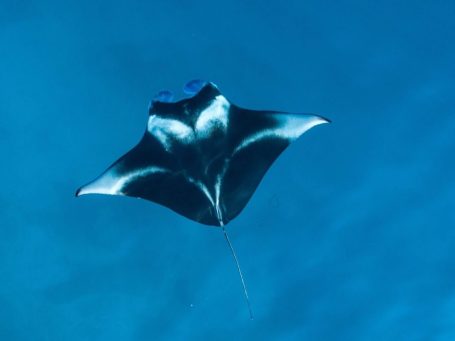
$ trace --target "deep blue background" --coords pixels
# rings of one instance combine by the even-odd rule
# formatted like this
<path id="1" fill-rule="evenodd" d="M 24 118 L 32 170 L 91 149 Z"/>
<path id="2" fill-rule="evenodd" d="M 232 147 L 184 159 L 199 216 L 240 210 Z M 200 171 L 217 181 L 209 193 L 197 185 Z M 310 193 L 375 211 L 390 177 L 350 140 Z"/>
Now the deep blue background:
<path id="1" fill-rule="evenodd" d="M 223 1 L 62 1 L 0 0 L 0 340 L 260 340 L 455 340 L 455 43 L 455 1 Z M 256 319 L 250 322 L 235 266 L 220 230 L 193 223 L 156 204 L 128 198 L 99 196 L 73 198 L 75 189 L 92 178 L 138 141 L 146 125 L 148 100 L 160 89 L 179 91 L 184 83 L 196 77 L 214 81 L 228 98 L 244 107 L 319 113 L 332 119 L 334 124 L 314 128 L 292 145 L 271 169 L 244 212 L 228 227 L 246 278 Z"/>

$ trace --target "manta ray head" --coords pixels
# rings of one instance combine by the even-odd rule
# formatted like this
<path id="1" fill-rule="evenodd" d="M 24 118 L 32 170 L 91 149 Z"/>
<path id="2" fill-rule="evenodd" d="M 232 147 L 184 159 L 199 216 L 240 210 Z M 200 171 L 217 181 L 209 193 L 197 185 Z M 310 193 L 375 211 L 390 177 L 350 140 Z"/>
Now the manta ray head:
<path id="1" fill-rule="evenodd" d="M 149 117 L 147 125 L 147 131 L 159 141 L 167 151 L 171 152 L 174 145 L 187 145 L 196 144 L 204 140 L 210 139 L 215 135 L 222 135 L 227 131 L 230 105 L 229 101 L 221 94 L 216 86 L 212 83 L 206 83 L 197 94 L 190 98 L 175 102 L 169 102 L 153 101 L 149 109 Z"/>

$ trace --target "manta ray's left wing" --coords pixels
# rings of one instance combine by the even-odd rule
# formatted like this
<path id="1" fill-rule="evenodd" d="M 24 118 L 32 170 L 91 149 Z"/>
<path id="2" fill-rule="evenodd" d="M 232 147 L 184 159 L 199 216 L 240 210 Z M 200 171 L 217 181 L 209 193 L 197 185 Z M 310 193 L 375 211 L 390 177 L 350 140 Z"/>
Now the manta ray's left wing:
<path id="1" fill-rule="evenodd" d="M 209 225 L 216 225 L 217 221 L 210 202 L 196 181 L 192 182 L 188 180 L 184 170 L 176 159 L 164 149 L 162 143 L 146 131 L 140 142 L 132 149 L 113 164 L 96 179 L 77 190 L 76 196 L 88 194 L 102 194 L 127 196 L 145 199 L 163 205 L 188 218 Z"/>

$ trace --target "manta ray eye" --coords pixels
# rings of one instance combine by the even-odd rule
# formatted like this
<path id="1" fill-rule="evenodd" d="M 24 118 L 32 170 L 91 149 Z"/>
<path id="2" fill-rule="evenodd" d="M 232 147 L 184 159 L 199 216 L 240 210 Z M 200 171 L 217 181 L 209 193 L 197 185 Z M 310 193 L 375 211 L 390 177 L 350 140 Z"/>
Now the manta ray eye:
<path id="1" fill-rule="evenodd" d="M 174 96 L 172 92 L 168 90 L 162 90 L 155 95 L 152 101 L 153 102 L 161 102 L 168 103 L 173 101 Z"/>
<path id="2" fill-rule="evenodd" d="M 194 79 L 196 80 L 192 80 L 186 83 L 183 88 L 183 92 L 188 95 L 196 95 L 207 83 L 206 81 L 198 79 Z"/>

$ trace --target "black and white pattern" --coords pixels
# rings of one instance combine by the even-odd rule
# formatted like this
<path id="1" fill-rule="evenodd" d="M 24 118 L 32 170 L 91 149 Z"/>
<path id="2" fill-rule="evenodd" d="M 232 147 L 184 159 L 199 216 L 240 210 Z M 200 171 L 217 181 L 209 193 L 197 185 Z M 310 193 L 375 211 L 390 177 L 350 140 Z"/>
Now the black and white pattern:
<path id="1" fill-rule="evenodd" d="M 270 111 L 254 111 L 241 108 L 229 102 L 213 83 L 207 83 L 193 97 L 176 102 L 154 101 L 150 107 L 147 128 L 140 142 L 130 151 L 118 160 L 96 179 L 78 190 L 76 195 L 95 194 L 123 195 L 141 198 L 161 204 L 188 218 L 207 225 L 222 226 L 226 224 L 240 213 L 256 189 L 267 170 L 280 154 L 290 143 L 312 127 L 330 121 L 317 115 L 298 114 Z"/>

